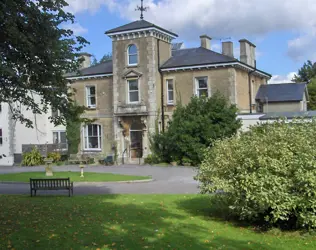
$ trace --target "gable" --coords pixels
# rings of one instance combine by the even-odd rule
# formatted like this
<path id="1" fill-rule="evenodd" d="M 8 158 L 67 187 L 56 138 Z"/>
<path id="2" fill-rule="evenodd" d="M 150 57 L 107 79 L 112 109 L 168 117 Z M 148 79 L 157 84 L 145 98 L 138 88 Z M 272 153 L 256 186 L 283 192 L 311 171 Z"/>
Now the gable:
<path id="1" fill-rule="evenodd" d="M 135 70 L 130 70 L 125 73 L 124 74 L 122 78 L 126 78 L 124 79 L 131 78 L 140 78 L 142 75 L 143 74 Z"/>

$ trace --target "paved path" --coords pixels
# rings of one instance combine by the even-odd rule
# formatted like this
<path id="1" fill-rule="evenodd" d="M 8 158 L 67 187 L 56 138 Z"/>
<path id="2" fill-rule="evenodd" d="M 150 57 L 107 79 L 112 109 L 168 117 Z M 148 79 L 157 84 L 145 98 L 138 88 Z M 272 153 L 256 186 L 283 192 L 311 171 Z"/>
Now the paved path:
<path id="1" fill-rule="evenodd" d="M 121 166 L 90 166 L 85 168 L 85 172 L 90 172 L 111 173 L 131 175 L 147 176 L 151 175 L 154 180 L 153 182 L 143 183 L 75 183 L 74 193 L 77 195 L 94 194 L 156 194 L 162 193 L 167 194 L 181 194 L 198 193 L 198 183 L 192 179 L 196 173 L 195 168 L 177 167 L 159 167 L 132 165 L 125 165 Z M 29 184 L 0 184 L 0 194 L 29 194 Z M 44 167 L 0 167 L 0 174 L 36 171 L 44 171 Z M 56 171 L 79 171 L 79 166 L 59 166 L 52 168 Z M 59 191 L 55 193 L 62 194 L 63 191 Z M 56 192 L 48 192 L 52 194 Z"/>

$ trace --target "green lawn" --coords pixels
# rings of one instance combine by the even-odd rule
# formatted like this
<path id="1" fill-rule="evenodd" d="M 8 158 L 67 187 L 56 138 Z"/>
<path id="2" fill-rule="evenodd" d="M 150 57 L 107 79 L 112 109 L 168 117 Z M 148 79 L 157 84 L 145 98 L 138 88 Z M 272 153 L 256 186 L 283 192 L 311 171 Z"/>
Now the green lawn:
<path id="1" fill-rule="evenodd" d="M 124 249 L 171 249 L 188 250 L 195 249 L 199 250 L 210 249 L 239 249 L 246 250 L 252 249 L 256 250 L 263 249 L 316 249 L 316 236 L 302 236 L 297 232 L 282 232 L 278 230 L 274 230 L 262 233 L 249 226 L 242 226 L 227 222 L 215 216 L 219 211 L 212 207 L 208 196 L 196 195 L 115 195 L 63 197 L 57 196 L 35 197 L 2 195 L 0 199 L 0 249 Z"/>
<path id="2" fill-rule="evenodd" d="M 51 178 L 66 178 L 70 177 L 70 180 L 76 182 L 105 182 L 120 181 L 143 180 L 148 179 L 151 177 L 145 176 L 140 176 L 122 175 L 107 173 L 96 173 L 86 172 L 84 173 L 84 177 L 80 177 L 80 172 L 54 172 L 54 176 L 52 177 Z M 25 182 L 29 182 L 30 177 L 31 178 L 50 178 L 45 176 L 45 172 L 27 172 L 23 173 L 5 174 L 0 174 L 0 181 L 8 181 Z"/>

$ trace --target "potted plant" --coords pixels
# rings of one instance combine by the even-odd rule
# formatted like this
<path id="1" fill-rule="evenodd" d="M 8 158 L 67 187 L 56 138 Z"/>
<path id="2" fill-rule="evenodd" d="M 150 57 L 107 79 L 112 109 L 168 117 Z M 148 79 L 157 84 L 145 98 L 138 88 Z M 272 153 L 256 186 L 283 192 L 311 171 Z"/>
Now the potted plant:
<path id="1" fill-rule="evenodd" d="M 183 167 L 184 166 L 191 166 L 192 161 L 187 157 L 183 157 L 182 160 Z"/>

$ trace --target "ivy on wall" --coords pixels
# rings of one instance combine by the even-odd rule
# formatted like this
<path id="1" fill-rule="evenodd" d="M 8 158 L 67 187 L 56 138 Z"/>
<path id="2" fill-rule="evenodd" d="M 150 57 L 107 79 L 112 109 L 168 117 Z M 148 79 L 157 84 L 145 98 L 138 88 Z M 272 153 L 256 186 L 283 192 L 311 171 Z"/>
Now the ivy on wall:
<path id="1" fill-rule="evenodd" d="M 77 109 L 77 112 L 71 117 L 67 117 L 66 120 L 66 130 L 68 145 L 68 154 L 77 154 L 79 150 L 79 146 L 81 138 L 81 124 L 87 124 L 91 123 L 95 121 L 95 119 L 93 119 L 81 118 L 81 116 L 84 112 L 86 107 L 80 106 L 76 103 L 73 107 Z"/>

